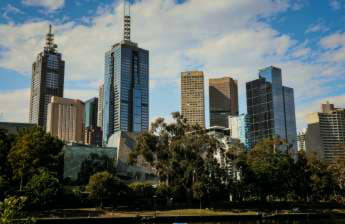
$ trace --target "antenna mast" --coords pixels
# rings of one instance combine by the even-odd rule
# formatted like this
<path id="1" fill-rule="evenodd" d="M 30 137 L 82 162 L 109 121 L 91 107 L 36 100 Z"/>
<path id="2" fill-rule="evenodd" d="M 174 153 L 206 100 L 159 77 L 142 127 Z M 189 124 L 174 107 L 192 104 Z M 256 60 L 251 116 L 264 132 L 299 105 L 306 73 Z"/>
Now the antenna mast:
<path id="1" fill-rule="evenodd" d="M 124 37 L 124 41 L 130 41 L 131 37 L 131 24 L 130 7 L 130 2 L 129 4 L 128 0 L 124 0 L 124 22 L 123 26 L 124 30 L 123 32 Z"/>
<path id="2" fill-rule="evenodd" d="M 49 28 L 49 32 L 46 36 L 46 43 L 45 50 L 54 52 L 57 47 L 56 43 L 55 45 L 54 42 L 54 34 L 52 32 L 52 26 L 50 23 Z"/>

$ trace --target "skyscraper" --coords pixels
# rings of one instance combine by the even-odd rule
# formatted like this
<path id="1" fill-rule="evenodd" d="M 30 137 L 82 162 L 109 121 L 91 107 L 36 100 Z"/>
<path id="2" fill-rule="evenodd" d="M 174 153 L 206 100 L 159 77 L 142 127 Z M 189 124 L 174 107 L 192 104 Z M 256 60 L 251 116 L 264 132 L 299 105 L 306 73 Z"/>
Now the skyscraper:
<path id="1" fill-rule="evenodd" d="M 52 97 L 48 107 L 47 132 L 48 132 L 62 140 L 68 142 L 83 143 L 84 139 L 84 127 L 83 123 L 84 117 L 84 104 L 82 101 L 78 100 L 63 98 L 54 96 Z"/>
<path id="2" fill-rule="evenodd" d="M 205 120 L 204 87 L 204 76 L 203 72 L 199 71 L 191 71 L 189 72 L 182 72 L 181 75 L 181 112 L 185 119 L 186 118 L 188 123 L 192 125 L 196 125 L 197 124 L 204 128 L 205 128 Z"/>
<path id="3" fill-rule="evenodd" d="M 234 116 L 230 116 L 228 117 L 229 121 L 230 137 L 233 139 L 239 139 L 242 144 L 248 149 L 250 148 L 249 142 L 248 139 L 248 116 L 245 114 L 240 114 L 242 115 Z"/>
<path id="4" fill-rule="evenodd" d="M 98 107 L 98 98 L 95 97 L 90 99 L 85 102 L 84 119 L 84 127 L 87 128 L 93 128 L 97 127 L 97 123 Z"/>
<path id="5" fill-rule="evenodd" d="M 140 132 L 148 129 L 149 123 L 149 53 L 146 49 L 139 48 L 137 43 L 130 41 L 130 15 L 129 4 L 125 11 L 124 22 L 124 38 L 121 42 L 114 45 L 105 55 L 105 71 L 104 90 L 103 113 L 103 141 L 107 142 L 108 138 L 114 133 L 118 131 L 133 132 Z"/>
<path id="6" fill-rule="evenodd" d="M 246 84 L 247 94 L 247 106 L 249 125 L 249 141 L 251 146 L 253 146 L 264 138 L 273 137 L 279 137 L 284 140 L 287 140 L 289 144 L 295 152 L 297 151 L 296 140 L 297 136 L 296 129 L 294 98 L 293 89 L 282 85 L 282 78 L 281 69 L 272 66 L 260 70 L 259 74 L 259 78 Z"/>
<path id="7" fill-rule="evenodd" d="M 345 108 L 335 108 L 334 105 L 327 102 L 326 104 L 322 104 L 322 112 L 318 112 L 314 113 L 308 115 L 308 126 L 307 131 L 305 137 L 306 145 L 306 149 L 307 153 L 315 153 L 318 159 L 327 161 L 328 162 L 334 162 L 336 158 L 345 158 L 345 147 L 344 149 L 345 141 Z"/>
<path id="8" fill-rule="evenodd" d="M 217 126 L 228 127 L 228 118 L 230 115 L 234 116 L 238 115 L 238 88 L 237 81 L 229 77 L 222 77 L 224 78 L 209 79 L 209 95 L 210 117 L 210 126 Z"/>
<path id="9" fill-rule="evenodd" d="M 32 70 L 31 94 L 30 99 L 30 107 L 29 122 L 37 124 L 45 129 L 46 126 L 48 105 L 52 96 L 56 96 L 63 97 L 64 83 L 64 73 L 65 63 L 62 59 L 62 55 L 56 51 L 57 46 L 54 42 L 54 34 L 52 34 L 52 29 L 50 24 L 49 28 L 49 32 L 46 36 L 46 44 L 44 48 L 43 52 L 39 53 L 35 62 L 33 63 Z"/>
<path id="10" fill-rule="evenodd" d="M 99 89 L 98 106 L 97 122 L 97 126 L 101 128 L 102 130 L 103 124 L 103 107 L 104 91 L 104 84 L 100 85 Z"/>

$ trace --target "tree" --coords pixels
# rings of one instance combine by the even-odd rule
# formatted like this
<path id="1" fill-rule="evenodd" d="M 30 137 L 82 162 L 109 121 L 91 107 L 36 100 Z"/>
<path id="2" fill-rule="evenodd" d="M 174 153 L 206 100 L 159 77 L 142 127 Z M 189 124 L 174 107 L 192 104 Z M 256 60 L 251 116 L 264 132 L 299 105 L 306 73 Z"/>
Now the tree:
<path id="1" fill-rule="evenodd" d="M 128 193 L 128 189 L 127 185 L 126 185 L 116 177 L 115 177 L 107 171 L 103 171 L 95 174 L 91 176 L 88 184 L 85 189 L 89 192 L 89 198 L 93 200 L 95 200 L 99 202 L 100 207 L 103 207 L 104 203 L 109 203 L 118 204 L 124 197 Z"/>
<path id="2" fill-rule="evenodd" d="M 25 204 L 27 200 L 27 198 L 22 196 L 21 197 L 13 196 L 15 197 L 10 197 L 6 198 L 3 202 L 0 202 L 0 224 L 6 224 L 19 223 L 28 224 L 35 223 L 35 220 L 32 218 L 28 218 L 25 212 L 24 211 Z M 23 219 L 22 222 L 15 221 L 14 219 Z"/>
<path id="3" fill-rule="evenodd" d="M 206 186 L 205 188 L 204 183 L 200 182 L 195 182 L 192 187 L 193 191 L 193 198 L 197 199 L 198 201 L 199 199 L 199 206 L 201 210 L 202 207 L 202 199 L 204 198 L 206 190 Z"/>
<path id="4" fill-rule="evenodd" d="M 56 201 L 61 192 L 62 188 L 60 184 L 58 179 L 48 171 L 44 169 L 40 169 L 38 173 L 32 177 L 26 185 L 24 189 L 25 194 L 28 198 L 31 205 L 35 208 L 43 208 L 47 209 Z"/>
<path id="5" fill-rule="evenodd" d="M 180 113 L 176 112 L 171 114 L 175 122 L 167 124 L 163 118 L 159 118 L 151 124 L 151 128 L 149 132 L 142 133 L 138 138 L 136 147 L 130 156 L 130 162 L 135 163 L 139 157 L 143 158 L 153 166 L 160 181 L 160 182 L 170 186 L 175 200 L 191 201 L 193 197 L 192 185 L 196 182 L 207 181 L 211 178 L 220 178 L 220 175 L 214 173 L 220 169 L 220 165 L 216 162 L 214 157 L 216 152 L 225 153 L 219 141 L 209 134 L 205 130 L 198 126 L 190 126 L 185 119 Z M 212 163 L 212 169 L 205 168 Z"/>
<path id="6" fill-rule="evenodd" d="M 24 131 L 18 136 L 15 143 L 12 147 L 7 157 L 13 173 L 13 179 L 20 182 L 20 186 L 19 189 L 22 190 L 22 188 L 32 177 L 32 176 L 38 172 L 38 170 L 43 168 L 47 170 L 52 173 L 60 179 L 62 179 L 63 165 L 63 156 L 62 154 L 63 142 L 52 136 L 39 127 L 35 127 Z"/>
<path id="7" fill-rule="evenodd" d="M 84 185 L 88 183 L 90 177 L 94 174 L 99 172 L 106 171 L 110 172 L 111 174 L 115 174 L 116 170 L 114 165 L 114 161 L 105 155 L 100 156 L 100 155 L 92 153 L 87 159 L 82 162 L 80 171 L 78 175 L 78 181 L 77 179 L 78 184 Z"/>

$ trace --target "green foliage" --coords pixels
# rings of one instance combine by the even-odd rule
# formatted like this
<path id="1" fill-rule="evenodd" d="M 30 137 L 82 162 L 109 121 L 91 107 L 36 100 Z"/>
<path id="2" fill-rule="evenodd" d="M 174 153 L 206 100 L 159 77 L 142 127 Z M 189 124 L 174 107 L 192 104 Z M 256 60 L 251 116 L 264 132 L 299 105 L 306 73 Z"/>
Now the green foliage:
<path id="1" fill-rule="evenodd" d="M 55 176 L 50 174 L 47 170 L 42 169 L 31 178 L 24 188 L 25 195 L 28 197 L 31 208 L 38 208 L 42 209 L 42 208 L 46 209 L 52 206 L 54 202 L 60 194 L 62 187 L 59 182 L 59 181 Z"/>
<path id="2" fill-rule="evenodd" d="M 78 175 L 78 181 L 77 181 L 79 185 L 84 185 L 88 183 L 90 176 L 91 176 L 96 173 L 104 171 L 108 171 L 109 173 L 114 174 L 116 173 L 116 170 L 114 166 L 114 161 L 105 155 L 101 156 L 97 154 L 91 154 L 89 158 L 82 162 L 80 171 Z"/>
<path id="3" fill-rule="evenodd" d="M 135 199 L 147 199 L 151 200 L 153 197 L 155 193 L 155 189 L 153 188 L 151 184 L 145 183 L 137 182 L 135 183 L 131 183 L 129 186 L 129 187 L 132 191 L 134 193 Z"/>
<path id="4" fill-rule="evenodd" d="M 6 224 L 19 223 L 28 224 L 35 223 L 35 220 L 32 218 L 28 218 L 26 217 L 26 213 L 23 211 L 27 200 L 27 198 L 22 196 L 23 197 L 10 197 L 6 198 L 3 202 L 0 202 L 0 224 Z M 13 219 L 22 219 L 22 221 L 18 222 Z"/>
<path id="5" fill-rule="evenodd" d="M 115 205 L 124 200 L 124 198 L 128 193 L 128 189 L 127 185 L 126 185 L 116 177 L 106 171 L 105 171 L 94 174 L 95 175 L 91 176 L 88 184 L 85 189 L 89 192 L 89 197 L 90 199 L 98 201 L 101 207 L 105 204 L 103 203 L 111 204 Z"/>
<path id="6" fill-rule="evenodd" d="M 27 183 L 38 170 L 43 168 L 51 172 L 55 175 L 60 178 L 62 177 L 63 165 L 63 159 L 62 154 L 63 142 L 54 137 L 49 134 L 45 133 L 44 129 L 38 128 L 29 129 L 22 132 L 17 138 L 15 143 L 12 147 L 7 157 L 11 167 L 13 175 L 13 179 L 20 182 L 20 190 Z"/>

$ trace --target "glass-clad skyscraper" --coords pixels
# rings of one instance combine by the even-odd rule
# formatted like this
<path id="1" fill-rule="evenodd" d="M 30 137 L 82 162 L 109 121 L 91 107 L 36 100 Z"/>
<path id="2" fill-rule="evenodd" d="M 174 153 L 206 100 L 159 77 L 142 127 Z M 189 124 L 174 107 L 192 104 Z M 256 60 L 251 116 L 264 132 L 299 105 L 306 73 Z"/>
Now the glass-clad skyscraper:
<path id="1" fill-rule="evenodd" d="M 97 123 L 98 107 L 98 98 L 95 97 L 90 99 L 85 102 L 84 119 L 84 127 L 87 128 L 93 128 L 97 127 Z"/>
<path id="2" fill-rule="evenodd" d="M 297 139 L 296 127 L 294 97 L 293 89 L 282 85 L 282 78 L 281 69 L 272 66 L 260 70 L 259 75 L 259 79 L 246 83 L 247 95 L 247 106 L 249 127 L 249 143 L 252 147 L 262 139 L 275 136 L 288 141 L 293 150 L 296 150 L 296 137 Z"/>
<path id="3" fill-rule="evenodd" d="M 146 50 L 138 47 L 138 45 L 130 40 L 130 16 L 126 15 L 124 18 L 125 25 L 124 26 L 124 40 L 114 45 L 105 55 L 105 73 L 104 88 L 103 111 L 103 142 L 106 143 L 109 137 L 114 133 L 118 131 L 133 132 L 140 132 L 148 129 L 149 123 L 149 52 Z"/>
<path id="4" fill-rule="evenodd" d="M 36 124 L 45 129 L 47 121 L 48 105 L 50 102 L 52 96 L 56 96 L 63 97 L 64 85 L 64 75 L 65 63 L 62 59 L 62 55 L 56 51 L 57 46 L 54 42 L 54 35 L 52 32 L 51 26 L 49 26 L 49 32 L 46 36 L 46 44 L 43 52 L 39 53 L 36 60 L 32 66 L 32 79 L 31 86 L 30 107 L 29 122 Z"/>

